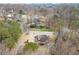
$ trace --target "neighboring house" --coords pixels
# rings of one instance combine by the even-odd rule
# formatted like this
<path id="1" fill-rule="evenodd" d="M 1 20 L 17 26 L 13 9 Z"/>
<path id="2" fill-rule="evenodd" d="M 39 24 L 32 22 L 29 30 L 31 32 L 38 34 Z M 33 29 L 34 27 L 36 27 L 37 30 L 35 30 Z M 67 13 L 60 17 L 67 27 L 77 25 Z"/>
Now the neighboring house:
<path id="1" fill-rule="evenodd" d="M 40 22 L 40 19 L 38 15 L 36 15 L 32 17 L 32 24 L 36 24 L 34 25 L 38 26 Z"/>
<path id="2" fill-rule="evenodd" d="M 46 21 L 46 17 L 42 16 L 40 16 L 40 20 L 41 22 L 45 22 Z"/>
<path id="3" fill-rule="evenodd" d="M 15 19 L 15 13 L 14 9 L 12 9 L 7 12 L 6 13 L 6 17 L 8 20 L 12 20 Z"/>
<path id="4" fill-rule="evenodd" d="M 46 21 L 46 17 L 42 16 L 40 16 L 40 24 L 41 26 L 45 26 Z"/>
<path id="5" fill-rule="evenodd" d="M 31 16 L 27 14 L 26 16 L 27 18 L 27 22 L 29 25 L 32 21 L 32 17 Z"/>
<path id="6" fill-rule="evenodd" d="M 5 20 L 5 16 L 4 18 L 5 14 L 5 10 L 3 9 L 4 8 L 0 9 L 0 20 Z"/>
<path id="7" fill-rule="evenodd" d="M 16 14 L 16 17 L 15 15 L 16 20 L 21 22 L 24 23 L 29 23 L 31 18 L 29 15 L 25 14 Z"/>
<path id="8" fill-rule="evenodd" d="M 27 16 L 24 14 L 21 15 L 22 22 L 26 22 L 27 24 Z"/>
<path id="9" fill-rule="evenodd" d="M 37 26 L 45 26 L 46 17 L 38 15 L 36 15 L 32 17 L 32 24 L 35 24 Z"/>
<path id="10" fill-rule="evenodd" d="M 16 21 L 20 22 L 21 20 L 21 15 L 19 14 L 15 14 L 15 17 Z"/>
<path id="11" fill-rule="evenodd" d="M 6 15 L 7 19 L 9 20 L 13 20 L 12 17 L 13 19 L 13 14 L 10 14 L 10 13 Z"/>

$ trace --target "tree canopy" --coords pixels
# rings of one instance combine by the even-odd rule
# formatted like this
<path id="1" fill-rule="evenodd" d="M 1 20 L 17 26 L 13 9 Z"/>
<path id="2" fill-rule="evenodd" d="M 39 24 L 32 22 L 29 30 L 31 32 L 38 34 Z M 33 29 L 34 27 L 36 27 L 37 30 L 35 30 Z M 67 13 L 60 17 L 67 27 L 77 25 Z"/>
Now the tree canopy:
<path id="1" fill-rule="evenodd" d="M 19 24 L 15 21 L 3 20 L 4 21 L 0 21 L 0 42 L 2 43 L 3 42 L 4 43 L 6 47 L 11 49 L 15 44 L 16 43 L 18 38 L 19 38 L 21 32 Z"/>

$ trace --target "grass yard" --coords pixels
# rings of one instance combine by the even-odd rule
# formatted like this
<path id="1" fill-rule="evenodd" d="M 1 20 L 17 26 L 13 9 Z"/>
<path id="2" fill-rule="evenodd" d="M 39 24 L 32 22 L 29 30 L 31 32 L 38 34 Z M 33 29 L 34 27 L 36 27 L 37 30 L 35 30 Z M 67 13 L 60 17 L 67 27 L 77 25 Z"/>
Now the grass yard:
<path id="1" fill-rule="evenodd" d="M 35 27 L 37 28 L 29 28 L 33 31 L 52 31 L 52 30 L 48 28 L 49 29 L 45 28 L 41 28 Z"/>

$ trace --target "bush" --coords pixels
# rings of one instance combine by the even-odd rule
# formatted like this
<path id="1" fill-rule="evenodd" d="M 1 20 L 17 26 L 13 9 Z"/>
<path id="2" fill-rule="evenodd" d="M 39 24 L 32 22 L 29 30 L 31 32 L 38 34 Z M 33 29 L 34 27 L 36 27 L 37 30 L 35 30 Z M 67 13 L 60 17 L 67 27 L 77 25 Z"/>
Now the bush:
<path id="1" fill-rule="evenodd" d="M 29 42 L 30 43 L 26 43 L 23 49 L 23 51 L 35 51 L 38 47 L 39 46 L 35 43 Z"/>
<path id="2" fill-rule="evenodd" d="M 32 28 L 36 28 L 36 26 L 37 25 L 33 24 L 29 26 Z"/>
<path id="3" fill-rule="evenodd" d="M 41 26 L 36 27 L 41 29 L 45 27 L 43 26 L 39 25 Z"/>
<path id="4" fill-rule="evenodd" d="M 15 40 L 11 37 L 10 37 L 6 39 L 5 39 L 4 43 L 5 41 L 5 46 L 10 49 L 14 47 L 15 43 Z"/>

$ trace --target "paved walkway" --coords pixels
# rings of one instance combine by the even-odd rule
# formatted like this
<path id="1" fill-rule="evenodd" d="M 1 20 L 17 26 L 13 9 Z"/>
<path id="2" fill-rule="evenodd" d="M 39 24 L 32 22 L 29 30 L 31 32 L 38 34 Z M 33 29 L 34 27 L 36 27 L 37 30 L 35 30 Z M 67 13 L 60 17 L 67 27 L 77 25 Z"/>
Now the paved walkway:
<path id="1" fill-rule="evenodd" d="M 23 48 L 25 44 L 26 40 L 27 42 L 28 37 L 29 36 L 25 34 L 27 33 L 23 33 L 20 38 L 19 38 L 15 48 L 15 54 L 17 54 L 17 52 Z"/>

